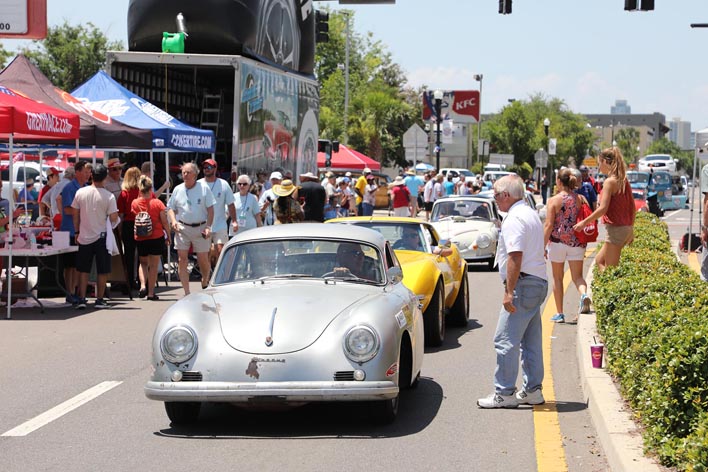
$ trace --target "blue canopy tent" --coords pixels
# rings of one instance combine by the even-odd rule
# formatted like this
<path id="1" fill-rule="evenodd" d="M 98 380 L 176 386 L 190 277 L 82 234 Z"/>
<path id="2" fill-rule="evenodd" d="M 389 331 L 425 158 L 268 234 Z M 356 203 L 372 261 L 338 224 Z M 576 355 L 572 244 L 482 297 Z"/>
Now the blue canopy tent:
<path id="1" fill-rule="evenodd" d="M 89 108 L 99 111 L 124 124 L 138 128 L 151 130 L 153 134 L 153 151 L 158 152 L 168 152 L 172 151 L 209 153 L 213 154 L 215 150 L 215 139 L 213 131 L 195 128 L 182 122 L 128 90 L 110 77 L 104 71 L 100 71 L 73 91 L 72 95 L 86 104 Z"/>
<path id="2" fill-rule="evenodd" d="M 166 152 L 166 179 L 169 180 L 169 152 L 194 152 L 214 154 L 216 141 L 213 131 L 196 128 L 188 125 L 178 120 L 163 110 L 155 106 L 124 87 L 114 80 L 103 71 L 99 71 L 92 77 L 73 91 L 72 95 L 93 110 L 99 111 L 117 121 L 136 128 L 151 130 L 153 135 L 153 147 L 150 151 L 150 162 L 153 163 L 153 152 Z M 167 194 L 168 200 L 170 192 L 168 188 Z"/>

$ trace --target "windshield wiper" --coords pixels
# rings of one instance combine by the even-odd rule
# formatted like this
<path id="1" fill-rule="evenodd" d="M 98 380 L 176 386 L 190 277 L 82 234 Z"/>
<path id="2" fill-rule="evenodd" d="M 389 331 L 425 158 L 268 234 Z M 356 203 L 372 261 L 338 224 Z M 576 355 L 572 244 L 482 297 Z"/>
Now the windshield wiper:
<path id="1" fill-rule="evenodd" d="M 273 275 L 263 276 L 259 278 L 254 280 L 254 283 L 259 281 L 262 283 L 269 279 L 280 279 L 303 278 L 313 278 L 313 276 L 309 274 L 279 274 Z"/>

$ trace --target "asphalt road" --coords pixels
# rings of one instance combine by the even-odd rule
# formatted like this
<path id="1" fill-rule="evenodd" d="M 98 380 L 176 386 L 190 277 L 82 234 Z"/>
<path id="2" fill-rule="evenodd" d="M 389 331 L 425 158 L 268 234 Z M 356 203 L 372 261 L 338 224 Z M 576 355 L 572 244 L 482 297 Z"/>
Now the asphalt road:
<path id="1" fill-rule="evenodd" d="M 16 309 L 11 320 L 0 321 L 3 369 L 0 373 L 0 454 L 3 471 L 43 471 L 148 470 L 170 467 L 182 470 L 293 470 L 297 471 L 352 470 L 501 470 L 532 471 L 549 469 L 537 466 L 538 457 L 549 453 L 554 439 L 537 446 L 541 433 L 535 430 L 533 407 L 491 411 L 477 409 L 476 399 L 491 392 L 495 358 L 492 343 L 502 290 L 498 272 L 488 272 L 481 266 L 472 266 L 468 275 L 471 289 L 470 323 L 466 329 L 449 329 L 443 347 L 427 350 L 419 389 L 404 392 L 398 420 L 392 426 L 374 426 L 365 404 L 313 405 L 281 411 L 248 411 L 227 405 L 213 405 L 204 409 L 199 425 L 187 428 L 172 428 L 160 403 L 145 399 L 142 387 L 150 375 L 149 355 L 152 331 L 163 310 L 182 296 L 176 282 L 160 290 L 161 302 L 115 300 L 112 310 L 78 312 L 68 308 L 51 308 L 41 315 L 37 309 Z M 575 324 L 551 325 L 543 334 L 551 339 L 551 363 L 556 409 L 565 464 L 568 471 L 607 471 L 580 386 L 575 346 Z M 672 240 L 677 240 L 686 230 L 691 212 L 682 209 L 665 215 Z M 574 287 L 566 292 L 565 310 L 570 313 L 579 300 Z M 20 436 L 2 436 L 12 431 Z M 28 427 L 18 433 L 17 426 Z"/>

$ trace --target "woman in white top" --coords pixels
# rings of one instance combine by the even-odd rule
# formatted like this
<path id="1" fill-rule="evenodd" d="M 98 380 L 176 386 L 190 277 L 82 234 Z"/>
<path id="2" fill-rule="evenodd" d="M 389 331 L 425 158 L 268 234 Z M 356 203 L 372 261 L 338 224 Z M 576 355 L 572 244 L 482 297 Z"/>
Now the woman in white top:
<path id="1" fill-rule="evenodd" d="M 236 184 L 239 192 L 234 194 L 234 202 L 236 211 L 236 215 L 238 223 L 238 229 L 234 235 L 250 229 L 262 226 L 261 213 L 257 197 L 250 192 L 251 180 L 248 175 L 240 175 L 237 179 Z"/>

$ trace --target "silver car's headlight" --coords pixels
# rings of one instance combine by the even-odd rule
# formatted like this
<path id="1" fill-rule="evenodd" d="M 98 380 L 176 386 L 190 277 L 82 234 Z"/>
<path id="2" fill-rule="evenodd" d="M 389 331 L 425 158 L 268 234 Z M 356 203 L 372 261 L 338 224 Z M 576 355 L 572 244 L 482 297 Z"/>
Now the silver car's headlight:
<path id="1" fill-rule="evenodd" d="M 485 233 L 481 233 L 477 238 L 477 246 L 480 248 L 484 249 L 490 246 L 492 242 L 492 241 L 491 237 L 487 234 Z"/>
<path id="2" fill-rule="evenodd" d="M 195 353 L 197 349 L 197 337 L 193 330 L 187 326 L 176 326 L 169 329 L 163 336 L 161 342 L 161 349 L 163 357 L 168 361 L 172 363 L 179 364 L 189 360 Z"/>
<path id="3" fill-rule="evenodd" d="M 352 361 L 360 363 L 366 362 L 375 357 L 378 352 L 380 344 L 378 335 L 374 329 L 368 326 L 360 325 L 350 329 L 345 336 L 344 341 L 344 350 L 347 357 Z"/>

